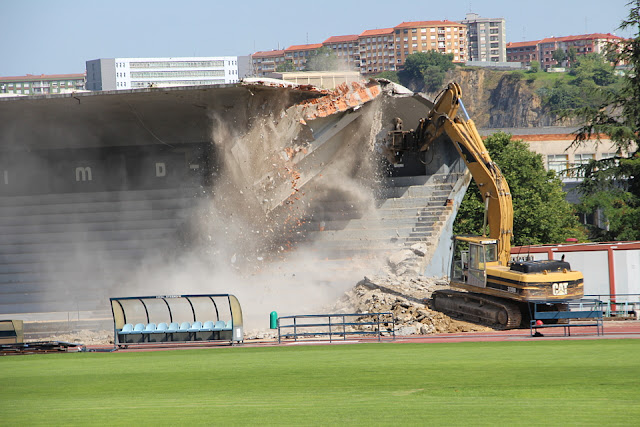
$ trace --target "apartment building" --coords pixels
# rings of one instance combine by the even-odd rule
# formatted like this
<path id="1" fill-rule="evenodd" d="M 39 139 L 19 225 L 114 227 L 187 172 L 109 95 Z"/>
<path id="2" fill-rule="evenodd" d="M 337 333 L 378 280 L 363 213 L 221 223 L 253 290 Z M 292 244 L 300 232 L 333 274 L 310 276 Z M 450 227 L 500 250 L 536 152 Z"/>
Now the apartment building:
<path id="1" fill-rule="evenodd" d="M 34 75 L 28 74 L 24 76 L 0 77 L 0 96 L 5 95 L 40 95 L 70 93 L 85 90 L 85 74 Z"/>
<path id="2" fill-rule="evenodd" d="M 270 51 L 260 51 L 251 55 L 252 71 L 252 75 L 257 76 L 264 77 L 272 73 L 276 72 L 277 67 L 285 62 L 285 50 L 274 50 Z"/>
<path id="3" fill-rule="evenodd" d="M 87 89 L 92 90 L 122 90 L 155 87 L 193 86 L 235 83 L 249 73 L 249 57 L 226 56 L 222 57 L 188 57 L 166 58 L 106 58 L 86 61 Z"/>
<path id="4" fill-rule="evenodd" d="M 347 69 L 356 70 L 360 70 L 360 58 L 359 39 L 359 35 L 345 35 L 343 36 L 334 36 L 330 37 L 323 42 L 322 45 L 331 49 L 335 54 L 339 60 L 345 64 Z"/>
<path id="5" fill-rule="evenodd" d="M 538 50 L 538 45 L 539 41 L 527 41 L 523 42 L 513 42 L 507 43 L 506 50 L 506 54 L 507 62 L 520 62 L 527 66 L 530 66 L 532 61 L 539 61 Z"/>
<path id="6" fill-rule="evenodd" d="M 560 37 L 551 37 L 536 41 L 513 43 L 508 43 L 506 47 L 508 62 L 523 62 L 529 65 L 532 60 L 536 60 L 540 62 L 542 69 L 548 69 L 555 66 L 565 64 L 559 64 L 553 57 L 553 52 L 559 49 L 566 53 L 573 49 L 577 55 L 583 55 L 591 53 L 605 53 L 606 47 L 609 43 L 614 43 L 622 40 L 624 38 L 610 34 L 595 33 L 583 35 Z"/>
<path id="7" fill-rule="evenodd" d="M 265 76 L 276 71 L 277 66 L 287 61 L 291 61 L 297 71 L 303 70 L 307 60 L 314 51 L 324 46 L 332 49 L 338 58 L 344 61 L 349 69 L 358 70 L 363 74 L 377 74 L 384 71 L 396 71 L 401 70 L 407 57 L 413 53 L 432 50 L 447 54 L 452 54 L 454 62 L 463 63 L 468 60 L 467 47 L 467 28 L 463 23 L 444 21 L 422 21 L 404 22 L 393 28 L 367 30 L 357 35 L 333 36 L 318 44 L 295 45 L 283 50 L 262 51 L 251 54 L 253 74 L 257 76 Z"/>
<path id="8" fill-rule="evenodd" d="M 468 13 L 463 21 L 459 21 L 467 27 L 467 39 L 468 43 L 467 60 L 470 61 L 493 62 L 506 62 L 506 27 L 504 18 L 483 18 L 475 13 Z"/>
<path id="9" fill-rule="evenodd" d="M 283 49 L 268 51 L 260 51 L 251 55 L 252 75 L 262 77 L 266 77 L 278 71 L 278 67 L 288 62 L 292 64 L 295 71 L 300 71 L 304 69 L 308 58 L 316 51 L 324 45 L 320 43 L 315 44 L 295 45 Z"/>
<path id="10" fill-rule="evenodd" d="M 285 61 L 289 61 L 293 63 L 294 68 L 296 71 L 300 71 L 304 70 L 307 60 L 320 48 L 324 46 L 320 43 L 315 44 L 294 45 L 285 49 Z"/>
<path id="11" fill-rule="evenodd" d="M 386 28 L 384 29 L 366 30 L 359 35 L 358 39 L 360 62 L 360 72 L 363 74 L 377 74 L 386 71 L 396 71 L 395 43 L 394 28 Z"/>
<path id="12" fill-rule="evenodd" d="M 394 27 L 394 36 L 395 58 L 397 69 L 401 69 L 407 57 L 414 53 L 432 50 L 445 54 L 453 54 L 453 62 L 464 63 L 468 60 L 467 51 L 467 30 L 466 25 L 456 22 L 444 20 L 446 21 L 424 21 L 404 22 Z"/>

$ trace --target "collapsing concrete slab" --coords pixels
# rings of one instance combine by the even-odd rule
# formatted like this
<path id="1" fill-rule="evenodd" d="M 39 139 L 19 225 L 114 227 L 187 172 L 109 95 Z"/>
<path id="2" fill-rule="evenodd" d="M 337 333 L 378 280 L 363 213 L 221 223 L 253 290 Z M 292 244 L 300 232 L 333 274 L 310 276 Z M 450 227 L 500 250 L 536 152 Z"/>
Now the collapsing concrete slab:
<path id="1" fill-rule="evenodd" d="M 235 293 L 250 310 L 278 309 L 269 296 L 292 292 L 294 302 L 315 302 L 334 284 L 343 290 L 363 274 L 354 261 L 364 259 L 363 268 L 372 269 L 389 253 L 421 242 L 433 249 L 424 251 L 423 263 L 446 238 L 440 231 L 455 215 L 456 205 L 446 207 L 448 200 L 459 200 L 467 185 L 458 184 L 466 172 L 452 146 L 444 139 L 433 145 L 426 158 L 406 156 L 402 165 L 386 164 L 377 144 L 399 117 L 409 128 L 428 113 L 431 102 L 387 81 L 372 81 L 342 86 L 334 91 L 280 83 L 255 81 L 215 87 L 165 88 L 0 100 L 0 227 L 6 239 L 0 245 L 0 313 L 99 309 L 106 297 L 166 293 L 210 292 L 212 276 L 230 285 L 218 291 Z M 424 271 L 424 265 L 412 265 L 416 272 Z M 253 308 L 248 299 L 260 302 Z"/>

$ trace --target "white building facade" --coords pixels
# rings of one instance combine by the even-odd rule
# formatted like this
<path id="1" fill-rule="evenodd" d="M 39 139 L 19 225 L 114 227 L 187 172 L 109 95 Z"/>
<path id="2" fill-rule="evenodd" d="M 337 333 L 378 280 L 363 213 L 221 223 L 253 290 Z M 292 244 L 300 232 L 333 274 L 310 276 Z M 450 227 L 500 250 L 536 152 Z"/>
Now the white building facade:
<path id="1" fill-rule="evenodd" d="M 194 86 L 236 83 L 245 76 L 249 69 L 249 57 L 224 56 L 220 57 L 185 57 L 163 58 L 109 58 L 86 61 L 87 83 L 87 90 L 123 90 L 154 87 Z"/>

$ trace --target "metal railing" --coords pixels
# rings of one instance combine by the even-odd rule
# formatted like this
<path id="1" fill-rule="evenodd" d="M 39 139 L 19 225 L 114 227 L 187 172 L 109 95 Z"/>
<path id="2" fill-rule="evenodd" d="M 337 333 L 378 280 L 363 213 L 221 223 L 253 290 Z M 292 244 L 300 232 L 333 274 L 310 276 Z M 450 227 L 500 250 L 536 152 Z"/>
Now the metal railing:
<path id="1" fill-rule="evenodd" d="M 303 338 L 310 338 L 327 337 L 330 343 L 338 337 L 345 341 L 349 335 L 375 335 L 380 342 L 384 333 L 395 339 L 395 320 L 392 312 L 381 312 L 379 313 L 322 314 L 314 315 L 297 315 L 278 317 L 277 321 L 278 337 L 278 342 L 281 343 L 283 339 L 292 339 L 296 341 Z"/>
<path id="2" fill-rule="evenodd" d="M 602 307 L 603 313 L 605 317 L 635 317 L 637 318 L 640 311 L 640 294 L 601 294 L 597 295 L 584 295 L 585 298 L 596 299 L 600 301 Z M 589 303 L 585 301 L 583 306 L 590 307 Z"/>

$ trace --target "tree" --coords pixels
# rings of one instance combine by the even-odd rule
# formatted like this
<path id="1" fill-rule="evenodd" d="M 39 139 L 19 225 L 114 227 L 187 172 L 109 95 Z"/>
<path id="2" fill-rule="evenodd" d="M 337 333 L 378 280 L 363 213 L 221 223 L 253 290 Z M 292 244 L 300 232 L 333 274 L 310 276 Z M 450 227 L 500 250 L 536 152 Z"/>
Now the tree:
<path id="1" fill-rule="evenodd" d="M 323 46 L 311 52 L 311 53 L 306 62 L 304 71 L 333 71 L 343 68 L 340 59 L 335 54 L 333 50 L 327 46 Z"/>
<path id="2" fill-rule="evenodd" d="M 532 73 L 536 73 L 539 72 L 540 68 L 540 62 L 535 60 L 530 62 L 530 67 L 528 71 L 528 72 Z"/>
<path id="3" fill-rule="evenodd" d="M 394 71 L 385 71 L 375 76 L 375 78 L 377 78 L 386 79 L 396 83 L 400 83 L 398 75 L 398 73 Z"/>
<path id="4" fill-rule="evenodd" d="M 580 57 L 575 61 L 569 73 L 571 75 L 576 77 L 572 84 L 578 85 L 585 81 L 590 80 L 599 86 L 607 86 L 615 83 L 617 79 L 614 73 L 614 68 L 603 54 L 591 53 Z"/>
<path id="5" fill-rule="evenodd" d="M 276 72 L 290 72 L 295 71 L 295 66 L 293 62 L 294 61 L 288 60 L 283 63 L 278 65 L 276 68 Z"/>
<path id="6" fill-rule="evenodd" d="M 558 67 L 562 66 L 562 62 L 566 59 L 566 53 L 561 49 L 557 49 L 552 52 L 552 57 L 557 63 Z"/>
<path id="7" fill-rule="evenodd" d="M 544 169 L 542 155 L 531 152 L 527 144 L 519 140 L 513 140 L 510 134 L 499 132 L 485 139 L 485 144 L 494 162 L 499 166 L 509 185 L 513 200 L 514 218 L 514 245 L 557 243 L 563 242 L 568 238 L 586 239 L 584 230 L 574 213 L 572 205 L 566 201 L 561 182 L 553 172 L 548 172 Z M 454 234 L 482 234 L 484 208 L 478 188 L 471 183 L 460 208 L 454 226 Z"/>
<path id="8" fill-rule="evenodd" d="M 415 91 L 420 91 L 425 89 L 432 92 L 439 90 L 443 85 L 444 79 L 447 71 L 455 67 L 452 62 L 453 58 L 453 54 L 443 54 L 435 51 L 413 53 L 406 58 L 403 70 L 398 74 L 401 84 Z"/>
<path id="9" fill-rule="evenodd" d="M 577 55 L 577 51 L 575 47 L 572 46 L 568 49 L 566 59 L 568 60 L 570 65 L 574 65 L 572 64 L 576 61 Z"/>
<path id="10" fill-rule="evenodd" d="M 583 120 L 583 124 L 576 132 L 574 145 L 579 145 L 590 140 L 600 141 L 600 136 L 607 136 L 618 150 L 616 158 L 590 162 L 584 169 L 585 178 L 578 188 L 582 196 L 580 209 L 587 213 L 598 211 L 603 213 L 608 223 L 606 230 L 599 230 L 597 238 L 601 240 L 640 240 L 640 50 L 640 0 L 633 0 L 626 5 L 630 8 L 628 18 L 623 20 L 619 29 L 633 31 L 634 37 L 609 45 L 610 55 L 619 63 L 626 63 L 631 69 L 623 78 L 622 88 L 615 91 L 605 91 L 600 88 L 594 89 L 602 94 L 603 100 L 600 104 L 575 110 L 573 115 Z"/>

